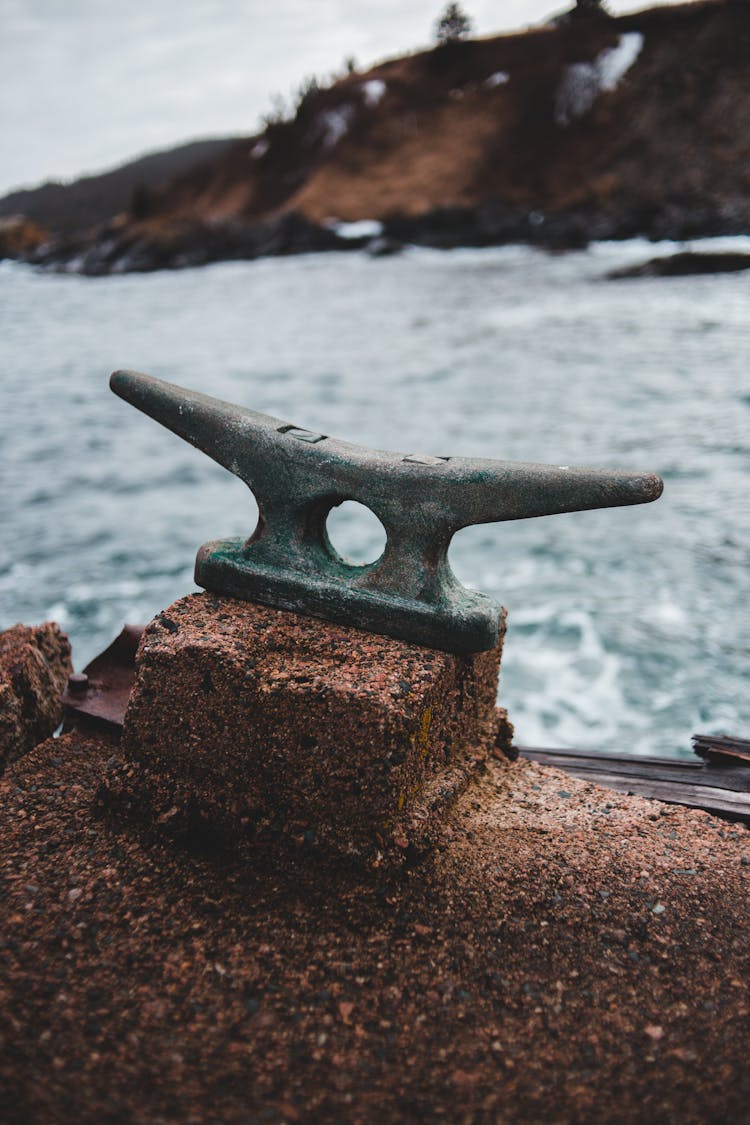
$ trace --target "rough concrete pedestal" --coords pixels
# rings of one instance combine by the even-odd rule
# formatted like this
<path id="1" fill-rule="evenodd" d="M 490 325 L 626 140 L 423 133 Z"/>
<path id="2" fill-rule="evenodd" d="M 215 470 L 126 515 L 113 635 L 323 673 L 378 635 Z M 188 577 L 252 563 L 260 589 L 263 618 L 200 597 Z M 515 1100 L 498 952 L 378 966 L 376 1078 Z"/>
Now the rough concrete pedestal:
<path id="1" fill-rule="evenodd" d="M 55 623 L 49 622 L 38 626 L 30 627 L 20 624 L 0 633 L 0 771 L 51 735 L 62 719 L 60 696 L 72 670 L 70 643 Z"/>
<path id="2" fill-rule="evenodd" d="M 268 824 L 324 842 L 373 862 L 427 846 L 438 832 L 445 812 L 495 746 L 510 742 L 512 730 L 495 704 L 503 633 L 495 650 L 471 655 L 454 655 L 234 599 L 200 593 L 181 599 L 151 622 L 138 649 L 136 685 L 125 717 L 124 753 L 174 788 L 176 809 L 183 798 L 199 806 L 203 815 L 224 832 L 246 834 Z"/>

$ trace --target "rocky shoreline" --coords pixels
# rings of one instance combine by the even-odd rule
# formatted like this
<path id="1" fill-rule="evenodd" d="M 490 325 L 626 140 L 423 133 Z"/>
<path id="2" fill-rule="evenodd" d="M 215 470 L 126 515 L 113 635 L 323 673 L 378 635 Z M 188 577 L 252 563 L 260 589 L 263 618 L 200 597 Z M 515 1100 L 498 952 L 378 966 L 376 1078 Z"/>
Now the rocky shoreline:
<path id="1" fill-rule="evenodd" d="M 522 243 L 557 250 L 580 248 L 593 241 L 642 237 L 656 241 L 750 234 L 750 171 L 745 134 L 750 101 L 746 61 L 750 35 L 745 0 L 665 6 L 612 19 L 599 14 L 575 20 L 558 20 L 523 33 L 463 42 L 389 60 L 364 73 L 352 71 L 327 86 L 306 83 L 290 116 L 269 118 L 260 134 L 167 154 L 70 185 L 49 185 L 0 200 L 0 254 L 50 269 L 94 276 L 200 266 L 218 261 L 336 250 L 391 253 L 408 244 L 448 249 Z M 83 219 L 82 199 L 99 200 Z M 105 218 L 104 198 L 119 201 Z"/>
<path id="2" fill-rule="evenodd" d="M 252 224 L 231 220 L 212 223 L 185 221 L 158 228 L 113 222 L 95 236 L 45 240 L 40 234 L 28 245 L 5 255 L 48 270 L 92 276 L 196 267 L 219 262 L 337 251 L 365 251 L 376 257 L 396 253 L 409 246 L 448 249 L 524 244 L 554 251 L 580 249 L 592 242 L 644 237 L 656 242 L 750 234 L 750 206 L 739 202 L 734 206 L 689 206 L 670 204 L 655 208 L 635 207 L 614 212 L 575 209 L 551 215 L 491 202 L 476 208 L 441 207 L 419 216 L 394 216 L 376 224 L 377 233 L 341 233 L 336 225 L 317 224 L 298 212 L 289 212 L 271 220 Z M 721 256 L 712 255 L 712 269 L 698 272 L 725 272 Z M 732 261 L 726 269 L 738 269 Z"/>

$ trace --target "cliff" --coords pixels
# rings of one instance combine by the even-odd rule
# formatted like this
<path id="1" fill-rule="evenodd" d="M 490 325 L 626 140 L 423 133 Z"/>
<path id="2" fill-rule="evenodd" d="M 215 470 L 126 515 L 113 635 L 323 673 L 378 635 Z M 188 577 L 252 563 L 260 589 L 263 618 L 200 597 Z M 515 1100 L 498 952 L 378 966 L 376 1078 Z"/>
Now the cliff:
<path id="1" fill-rule="evenodd" d="M 455 44 L 385 62 L 364 73 L 352 73 L 324 90 L 312 84 L 289 120 L 271 120 L 262 134 L 238 140 L 159 188 L 140 190 L 128 209 L 85 236 L 56 242 L 31 257 L 36 261 L 71 265 L 90 273 L 197 264 L 212 260 L 360 245 L 367 239 L 343 239 L 336 224 L 377 219 L 386 238 L 441 246 L 494 244 L 520 240 L 558 246 L 580 245 L 593 238 L 685 237 L 750 231 L 750 146 L 745 125 L 750 109 L 750 24 L 746 0 L 714 0 L 646 11 L 617 18 L 568 16 L 536 30 Z"/>

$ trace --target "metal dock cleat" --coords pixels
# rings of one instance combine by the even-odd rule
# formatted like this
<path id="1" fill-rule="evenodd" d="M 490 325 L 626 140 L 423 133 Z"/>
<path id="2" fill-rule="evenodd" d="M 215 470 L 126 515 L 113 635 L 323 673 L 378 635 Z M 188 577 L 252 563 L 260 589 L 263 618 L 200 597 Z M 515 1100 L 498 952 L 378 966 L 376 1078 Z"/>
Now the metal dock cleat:
<path id="1" fill-rule="evenodd" d="M 582 510 L 645 503 L 658 499 L 664 484 L 653 474 L 481 459 L 386 452 L 359 446 L 135 372 L 119 370 L 111 376 L 110 389 L 244 480 L 255 496 L 259 510 L 258 524 L 250 538 L 209 541 L 197 552 L 195 583 L 211 591 L 314 616 L 451 652 L 478 652 L 493 647 L 499 637 L 500 607 L 487 596 L 464 588 L 452 573 L 447 556 L 452 536 L 465 526 Z M 331 509 L 347 500 L 356 500 L 374 513 L 384 526 L 388 540 L 378 560 L 363 566 L 351 565 L 336 552 L 327 536 L 326 521 Z"/>

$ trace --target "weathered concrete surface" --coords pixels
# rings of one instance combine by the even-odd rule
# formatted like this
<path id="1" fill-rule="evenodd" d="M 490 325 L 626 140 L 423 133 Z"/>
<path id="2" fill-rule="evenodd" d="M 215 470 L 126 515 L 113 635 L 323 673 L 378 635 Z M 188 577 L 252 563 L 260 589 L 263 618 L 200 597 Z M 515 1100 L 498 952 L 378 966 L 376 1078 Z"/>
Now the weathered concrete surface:
<path id="1" fill-rule="evenodd" d="M 39 746 L 10 769 L 0 788 L 0 943 L 0 1119 L 7 1125 L 156 1125 L 249 1125 L 253 1122 L 366 1125 L 432 1122 L 703 1125 L 747 1122 L 750 946 L 747 939 L 750 833 L 699 813 L 606 791 L 534 763 L 491 760 L 450 810 L 439 845 L 417 869 L 374 870 L 335 861 L 330 852 L 304 839 L 269 836 L 235 852 L 204 853 L 201 834 L 175 835 L 172 786 L 164 780 L 158 820 L 140 803 L 122 806 L 108 781 L 129 766 L 113 745 L 72 733 Z"/>
<path id="2" fill-rule="evenodd" d="M 378 864 L 385 853 L 396 855 L 427 844 L 447 805 L 454 800 L 499 738 L 510 741 L 507 717 L 495 707 L 504 620 L 497 648 L 480 654 L 454 655 L 234 599 L 204 593 L 183 598 L 157 617 L 146 630 L 138 652 L 136 682 L 126 716 L 123 745 L 127 754 L 146 770 L 168 779 L 217 831 L 246 834 L 271 821 Z"/>
<path id="3" fill-rule="evenodd" d="M 32 627 L 17 625 L 0 634 L 0 771 L 38 743 L 51 735 L 62 719 L 60 696 L 72 671 L 70 643 L 54 622 Z"/>

